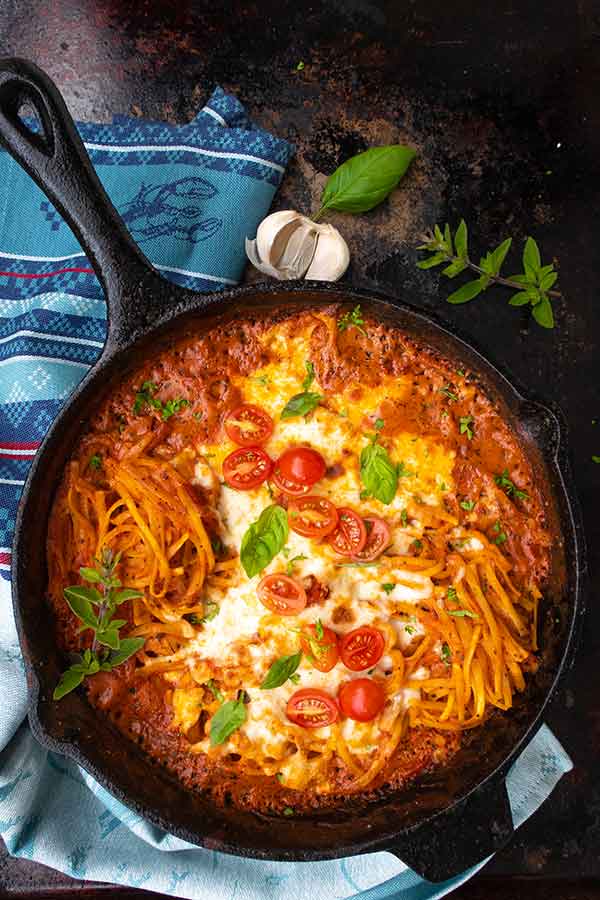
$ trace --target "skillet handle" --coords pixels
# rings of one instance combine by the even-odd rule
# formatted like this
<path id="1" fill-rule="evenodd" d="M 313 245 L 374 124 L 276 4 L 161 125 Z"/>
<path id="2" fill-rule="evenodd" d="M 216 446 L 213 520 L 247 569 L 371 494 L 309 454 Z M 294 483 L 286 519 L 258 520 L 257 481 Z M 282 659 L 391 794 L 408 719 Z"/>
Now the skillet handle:
<path id="1" fill-rule="evenodd" d="M 511 809 L 503 777 L 499 782 L 493 779 L 479 787 L 458 804 L 449 808 L 423 824 L 407 831 L 396 845 L 387 849 L 427 881 L 438 883 L 455 877 L 488 857 L 506 845 L 514 833 Z"/>
<path id="2" fill-rule="evenodd" d="M 148 292 L 160 277 L 136 245 L 111 202 L 94 170 L 71 116 L 57 87 L 45 73 L 29 61 L 13 58 L 0 61 L 0 143 L 31 177 L 48 197 L 71 228 L 86 253 L 105 292 L 108 308 L 108 329 L 107 346 L 116 347 L 125 342 L 128 332 L 139 324 L 129 321 L 123 305 L 124 298 L 141 291 Z M 26 103 L 34 108 L 42 129 L 37 133 L 32 132 L 19 117 L 19 109 Z"/>

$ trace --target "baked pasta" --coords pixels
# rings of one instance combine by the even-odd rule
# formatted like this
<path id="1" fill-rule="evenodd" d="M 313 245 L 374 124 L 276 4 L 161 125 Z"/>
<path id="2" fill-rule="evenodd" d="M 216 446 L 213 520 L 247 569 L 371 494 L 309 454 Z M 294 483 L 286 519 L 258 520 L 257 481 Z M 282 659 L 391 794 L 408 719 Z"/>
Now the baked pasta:
<path id="1" fill-rule="evenodd" d="M 349 797 L 373 795 L 382 788 L 401 789 L 420 773 L 449 762 L 466 731 L 480 727 L 493 712 L 508 710 L 537 664 L 537 610 L 550 562 L 542 498 L 530 463 L 511 428 L 469 372 L 389 325 L 331 307 L 232 323 L 163 347 L 103 402 L 68 465 L 53 505 L 48 536 L 49 595 L 62 648 L 78 660 L 93 640 L 65 598 L 65 589 L 84 584 L 97 560 L 110 560 L 126 592 L 119 608 L 121 633 L 140 647 L 123 663 L 84 679 L 89 701 L 110 716 L 118 728 L 191 789 L 211 792 L 216 800 L 276 812 L 340 805 Z"/>

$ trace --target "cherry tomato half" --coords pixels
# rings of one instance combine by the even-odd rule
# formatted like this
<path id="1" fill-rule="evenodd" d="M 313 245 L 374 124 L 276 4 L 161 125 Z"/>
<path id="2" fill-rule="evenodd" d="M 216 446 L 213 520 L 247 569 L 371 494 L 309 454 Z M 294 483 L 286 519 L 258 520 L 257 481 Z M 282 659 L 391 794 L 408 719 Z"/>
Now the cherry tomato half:
<path id="1" fill-rule="evenodd" d="M 290 496 L 297 497 L 308 494 L 310 491 L 312 486 L 308 484 L 301 484 L 288 478 L 284 478 L 281 473 L 276 463 L 271 480 L 277 489 Z"/>
<path id="2" fill-rule="evenodd" d="M 338 521 L 338 513 L 333 503 L 323 497 L 313 495 L 295 499 L 290 502 L 288 508 L 288 518 L 291 529 L 302 536 L 309 537 L 324 537 L 330 534 L 336 528 Z"/>
<path id="3" fill-rule="evenodd" d="M 326 464 L 321 454 L 309 447 L 293 447 L 284 451 L 277 461 L 276 468 L 283 478 L 302 485 L 313 485 L 324 476 L 326 469 Z"/>
<path id="4" fill-rule="evenodd" d="M 229 486 L 238 490 L 249 490 L 255 488 L 268 478 L 272 469 L 272 459 L 259 447 L 239 448 L 227 456 L 223 462 L 223 475 L 226 482 Z"/>
<path id="5" fill-rule="evenodd" d="M 289 699 L 286 708 L 286 715 L 293 723 L 305 728 L 317 728 L 331 724 L 339 719 L 339 710 L 335 699 L 322 690 L 309 688 L 296 691 Z"/>
<path id="6" fill-rule="evenodd" d="M 367 538 L 367 532 L 366 527 L 361 517 L 351 509 L 347 508 L 340 508 L 338 511 L 338 525 L 329 538 L 329 542 L 335 551 L 342 556 L 355 556 L 362 550 L 365 545 Z"/>
<path id="7" fill-rule="evenodd" d="M 321 625 L 311 624 L 304 629 L 300 636 L 301 647 L 310 664 L 319 671 L 328 672 L 335 666 L 338 660 L 338 649 L 337 634 L 331 629 Z"/>
<path id="8" fill-rule="evenodd" d="M 277 573 L 265 576 L 260 582 L 257 589 L 258 597 L 261 603 L 271 611 L 285 616 L 298 614 L 306 607 L 307 601 L 306 593 L 301 583 L 286 575 Z"/>
<path id="9" fill-rule="evenodd" d="M 359 722 L 367 722 L 375 718 L 384 706 L 386 697 L 383 689 L 379 683 L 369 678 L 358 678 L 344 683 L 340 688 L 338 694 L 338 703 L 344 716 Z"/>
<path id="10" fill-rule="evenodd" d="M 244 404 L 231 411 L 225 420 L 224 427 L 230 440 L 242 447 L 251 447 L 265 443 L 272 434 L 274 425 L 272 419 L 261 407 L 251 404 Z"/>
<path id="11" fill-rule="evenodd" d="M 367 534 L 366 542 L 361 551 L 353 556 L 353 560 L 359 562 L 364 562 L 371 561 L 378 557 L 386 548 L 390 542 L 390 531 L 388 526 L 384 520 L 378 517 L 367 517 L 363 519 L 366 528 Z"/>
<path id="12" fill-rule="evenodd" d="M 385 645 L 385 640 L 381 631 L 371 626 L 363 626 L 349 632 L 342 638 L 340 646 L 340 655 L 345 666 L 352 671 L 359 671 L 370 668 L 376 664 L 383 654 Z"/>

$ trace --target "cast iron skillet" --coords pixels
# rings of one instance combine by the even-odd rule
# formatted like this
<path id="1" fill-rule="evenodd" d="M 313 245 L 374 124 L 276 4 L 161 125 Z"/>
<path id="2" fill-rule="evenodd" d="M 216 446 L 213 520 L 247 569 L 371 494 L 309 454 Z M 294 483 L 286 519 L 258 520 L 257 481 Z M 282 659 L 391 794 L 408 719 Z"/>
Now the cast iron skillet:
<path id="1" fill-rule="evenodd" d="M 572 658 L 576 626 L 583 613 L 582 587 L 585 571 L 582 533 L 566 460 L 562 420 L 557 412 L 525 398 L 499 371 L 463 340 L 414 307 L 354 289 L 314 283 L 254 285 L 204 297 L 168 283 L 155 272 L 134 243 L 99 183 L 60 94 L 46 75 L 27 61 L 11 60 L 0 63 L 0 141 L 44 191 L 69 224 L 83 246 L 104 289 L 108 306 L 108 335 L 102 355 L 58 415 L 34 461 L 23 493 L 16 527 L 12 575 L 14 606 L 29 687 L 29 720 L 35 736 L 45 747 L 74 759 L 114 795 L 152 823 L 198 845 L 241 856 L 286 860 L 315 860 L 389 849 L 430 881 L 445 880 L 483 858 L 507 842 L 513 831 L 504 778 L 512 762 L 541 723 L 542 713 Z M 291 311 L 334 301 L 360 302 L 365 312 L 400 327 L 476 372 L 485 390 L 497 401 L 536 464 L 547 498 L 547 514 L 554 537 L 555 566 L 548 592 L 550 600 L 541 628 L 543 652 L 541 669 L 510 714 L 495 717 L 473 734 L 451 768 L 422 779 L 412 790 L 399 794 L 385 792 L 371 805 L 356 803 L 343 810 L 285 820 L 230 808 L 216 809 L 200 794 L 192 794 L 147 758 L 76 692 L 56 704 L 51 696 L 63 664 L 55 646 L 51 616 L 44 599 L 47 575 L 45 557 L 46 530 L 51 501 L 65 465 L 87 420 L 115 384 L 173 335 L 204 331 L 216 322 L 267 314 L 284 306 Z M 23 103 L 33 107 L 42 125 L 41 133 L 33 134 L 18 117 Z"/>

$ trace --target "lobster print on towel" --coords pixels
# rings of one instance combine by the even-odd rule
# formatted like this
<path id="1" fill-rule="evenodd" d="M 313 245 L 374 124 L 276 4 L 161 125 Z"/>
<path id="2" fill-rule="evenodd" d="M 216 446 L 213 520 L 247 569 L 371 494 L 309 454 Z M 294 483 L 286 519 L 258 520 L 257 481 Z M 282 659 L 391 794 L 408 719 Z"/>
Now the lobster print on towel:
<path id="1" fill-rule="evenodd" d="M 201 177 L 190 176 L 175 181 L 152 185 L 141 185 L 137 193 L 121 210 L 122 217 L 135 239 L 139 242 L 164 236 L 170 236 L 177 239 L 194 243 L 208 240 L 222 228 L 222 219 L 214 217 L 203 218 L 204 208 L 204 201 L 212 199 L 219 192 L 210 182 Z"/>

